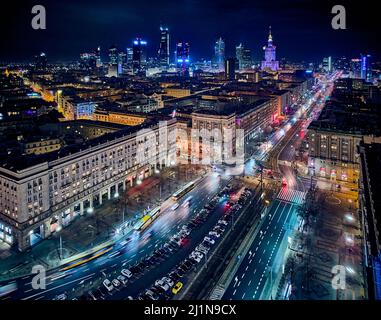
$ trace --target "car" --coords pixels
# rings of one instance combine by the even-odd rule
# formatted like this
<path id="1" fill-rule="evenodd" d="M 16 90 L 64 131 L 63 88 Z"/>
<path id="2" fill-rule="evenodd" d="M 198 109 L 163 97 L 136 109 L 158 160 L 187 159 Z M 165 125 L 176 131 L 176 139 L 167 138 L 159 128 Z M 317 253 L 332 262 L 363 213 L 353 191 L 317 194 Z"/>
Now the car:
<path id="1" fill-rule="evenodd" d="M 165 291 L 168 291 L 170 289 L 168 284 L 166 283 L 161 279 L 160 280 L 156 280 L 155 282 L 155 286 L 157 286 L 161 288 Z"/>
<path id="2" fill-rule="evenodd" d="M 173 252 L 174 248 L 172 247 L 171 246 L 169 243 L 165 243 L 164 246 L 164 248 L 170 252 Z"/>
<path id="3" fill-rule="evenodd" d="M 190 255 L 190 259 L 196 262 L 197 263 L 199 263 L 201 260 L 202 259 L 198 256 L 194 255 Z"/>
<path id="4" fill-rule="evenodd" d="M 127 299 L 128 300 L 134 300 L 132 296 L 128 296 Z"/>
<path id="5" fill-rule="evenodd" d="M 113 286 L 116 288 L 120 287 L 121 283 L 118 279 L 113 279 L 112 282 Z"/>
<path id="6" fill-rule="evenodd" d="M 213 245 L 214 243 L 215 245 L 215 240 L 209 237 L 204 237 L 204 240 L 208 242 Z"/>
<path id="7" fill-rule="evenodd" d="M 93 291 L 89 291 L 88 294 L 91 298 L 93 300 L 98 300 L 96 296 Z"/>
<path id="8" fill-rule="evenodd" d="M 182 278 L 184 276 L 185 272 L 178 267 L 177 269 L 176 267 L 175 275 L 179 277 L 177 278 Z"/>
<path id="9" fill-rule="evenodd" d="M 196 226 L 196 224 L 195 224 L 191 221 L 186 225 L 189 230 L 191 230 L 195 228 Z"/>
<path id="10" fill-rule="evenodd" d="M 197 251 L 193 251 L 192 254 L 195 256 L 199 257 L 201 260 L 203 258 L 203 254 L 201 252 Z"/>
<path id="11" fill-rule="evenodd" d="M 111 292 L 114 288 L 114 287 L 110 280 L 109 279 L 105 279 L 103 282 L 104 287 L 109 291 L 107 292 Z"/>
<path id="12" fill-rule="evenodd" d="M 179 207 L 179 203 L 174 203 L 176 204 L 172 205 L 171 210 L 173 210 L 173 211 L 177 209 Z"/>
<path id="13" fill-rule="evenodd" d="M 164 294 L 165 292 L 165 290 L 161 287 L 157 285 L 153 285 L 151 288 L 152 291 L 157 293 L 158 294 Z"/>
<path id="14" fill-rule="evenodd" d="M 148 266 L 152 266 L 152 265 L 156 264 L 157 260 L 152 256 L 148 256 L 150 257 L 145 258 L 144 262 L 145 260 L 145 262 Z"/>
<path id="15" fill-rule="evenodd" d="M 153 300 L 158 300 L 159 298 L 159 296 L 151 290 L 149 289 L 147 289 L 145 293 L 147 296 Z"/>
<path id="16" fill-rule="evenodd" d="M 221 224 L 226 226 L 227 224 L 228 226 L 228 222 L 225 220 L 224 219 L 220 219 L 218 222 L 218 224 Z"/>
<path id="17" fill-rule="evenodd" d="M 129 279 L 133 276 L 133 273 L 128 269 L 122 269 L 121 274 Z"/>
<path id="18" fill-rule="evenodd" d="M 67 295 L 64 293 L 58 295 L 53 299 L 56 300 L 67 300 Z"/>
<path id="19" fill-rule="evenodd" d="M 192 266 L 196 265 L 199 261 L 196 260 L 195 257 L 191 256 L 189 256 L 187 260 L 192 264 Z"/>
<path id="20" fill-rule="evenodd" d="M 126 285 L 128 283 L 128 279 L 124 276 L 123 275 L 119 275 L 117 278 L 118 281 L 124 285 Z"/>
<path id="21" fill-rule="evenodd" d="M 164 248 L 160 248 L 159 250 L 158 248 L 158 252 L 162 255 L 163 255 L 163 256 L 168 254 L 168 253 Z"/>
<path id="22" fill-rule="evenodd" d="M 173 280 L 172 281 L 176 282 L 180 277 L 177 275 L 175 271 L 171 271 L 168 275 L 169 278 Z"/>
<path id="23" fill-rule="evenodd" d="M 90 297 L 94 300 L 99 300 L 104 299 L 104 294 L 100 288 L 97 289 L 93 291 L 89 291 L 88 293 Z"/>
<path id="24" fill-rule="evenodd" d="M 204 245 L 204 243 L 201 243 L 199 246 L 199 248 L 203 250 L 204 251 L 208 252 L 210 249 L 208 246 Z"/>
<path id="25" fill-rule="evenodd" d="M 177 269 L 180 271 L 182 271 L 184 275 L 188 270 L 187 268 L 184 264 L 180 264 L 182 265 L 179 265 Z"/>
<path id="26" fill-rule="evenodd" d="M 132 274 L 136 276 L 144 270 L 139 266 L 137 265 L 134 266 L 133 265 L 130 269 L 130 270 L 132 273 Z"/>
<path id="27" fill-rule="evenodd" d="M 168 277 L 164 277 L 161 279 L 171 287 L 175 284 L 174 283 L 173 280 Z"/>
<path id="28" fill-rule="evenodd" d="M 210 231 L 209 234 L 211 236 L 215 236 L 213 237 L 219 238 L 220 237 L 220 233 L 219 233 L 215 231 Z"/>
<path id="29" fill-rule="evenodd" d="M 184 262 L 184 263 L 190 270 L 193 266 L 195 264 L 191 262 L 190 259 L 186 259 Z"/>
<path id="30" fill-rule="evenodd" d="M 196 247 L 196 250 L 204 254 L 205 254 L 209 251 L 207 249 L 199 247 Z"/>
<path id="31" fill-rule="evenodd" d="M 211 243 L 205 240 L 203 240 L 203 242 L 201 244 L 202 246 L 208 249 L 211 249 L 209 248 L 213 245 Z"/>
<path id="32" fill-rule="evenodd" d="M 179 281 L 179 283 L 178 281 L 172 289 L 172 293 L 175 295 L 182 289 L 183 285 L 183 283 Z"/>
<path id="33" fill-rule="evenodd" d="M 181 246 L 185 246 L 189 241 L 189 238 L 187 237 L 185 237 L 183 238 L 179 241 L 179 243 Z"/>
<path id="34" fill-rule="evenodd" d="M 169 244 L 168 242 L 169 246 L 170 247 L 174 250 L 178 249 L 179 246 L 178 243 L 171 240 L 170 240 Z"/>

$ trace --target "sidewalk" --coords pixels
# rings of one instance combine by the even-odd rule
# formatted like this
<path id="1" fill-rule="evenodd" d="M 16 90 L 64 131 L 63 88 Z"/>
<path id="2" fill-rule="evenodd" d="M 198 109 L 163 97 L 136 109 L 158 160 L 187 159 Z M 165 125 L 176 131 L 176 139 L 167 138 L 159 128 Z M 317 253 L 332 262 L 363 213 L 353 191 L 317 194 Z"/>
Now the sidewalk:
<path id="1" fill-rule="evenodd" d="M 188 170 L 185 174 L 182 167 L 178 167 L 163 170 L 159 175 L 151 176 L 144 180 L 142 184 L 129 189 L 117 199 L 108 200 L 101 206 L 96 207 L 91 214 L 87 213 L 73 221 L 70 225 L 48 238 L 43 240 L 25 252 L 20 253 L 15 249 L 0 243 L 0 281 L 29 274 L 33 266 L 38 264 L 44 266 L 48 269 L 58 266 L 63 258 L 67 258 L 71 256 L 90 249 L 112 238 L 117 234 L 117 230 L 123 222 L 129 229 L 144 215 L 145 211 L 154 208 L 168 198 L 184 184 L 201 174 L 200 169 Z M 61 255 L 60 242 L 62 239 L 62 258 Z"/>
<path id="2" fill-rule="evenodd" d="M 326 190 L 319 190 L 317 202 L 320 206 L 316 215 L 311 215 L 307 223 L 294 240 L 290 251 L 287 280 L 290 280 L 293 288 L 290 299 L 303 300 L 353 300 L 364 299 L 366 294 L 364 290 L 365 282 L 363 275 L 362 255 L 361 234 L 356 206 L 356 204 L 345 201 L 346 197 L 339 192 L 333 192 Z M 345 267 L 346 273 L 346 290 L 336 290 L 332 285 L 333 274 L 332 268 L 338 265 Z M 285 290 L 284 282 L 280 289 L 280 293 Z"/>

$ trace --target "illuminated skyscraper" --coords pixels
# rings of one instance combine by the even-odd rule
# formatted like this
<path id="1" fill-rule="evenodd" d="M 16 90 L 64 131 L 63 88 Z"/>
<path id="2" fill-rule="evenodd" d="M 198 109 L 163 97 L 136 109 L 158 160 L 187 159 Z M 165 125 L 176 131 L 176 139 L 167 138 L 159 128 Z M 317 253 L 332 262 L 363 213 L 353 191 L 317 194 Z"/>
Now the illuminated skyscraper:
<path id="1" fill-rule="evenodd" d="M 221 37 L 216 41 L 214 51 L 215 49 L 215 62 L 219 70 L 223 70 L 224 69 L 225 51 L 225 44 L 222 38 Z"/>
<path id="2" fill-rule="evenodd" d="M 117 77 L 119 73 L 118 62 L 118 50 L 115 45 L 112 45 L 109 49 L 108 55 L 109 55 L 108 75 L 110 77 Z"/>
<path id="3" fill-rule="evenodd" d="M 367 81 L 367 82 L 371 82 L 372 80 L 371 58 L 371 55 L 368 54 L 364 55 L 362 53 L 361 58 L 361 78 Z"/>
<path id="4" fill-rule="evenodd" d="M 190 60 L 189 54 L 190 52 L 190 47 L 189 42 L 187 42 L 181 41 L 177 43 L 176 48 L 176 60 L 177 68 L 181 69 L 182 72 L 185 72 L 188 68 Z"/>
<path id="5" fill-rule="evenodd" d="M 96 67 L 98 68 L 102 66 L 101 57 L 101 48 L 98 46 L 95 52 L 96 58 Z"/>
<path id="6" fill-rule="evenodd" d="M 41 54 L 35 56 L 35 65 L 36 69 L 41 70 L 46 69 L 47 65 L 47 57 L 45 53 L 43 52 L 39 53 Z"/>
<path id="7" fill-rule="evenodd" d="M 251 56 L 251 51 L 248 47 L 247 49 L 242 43 L 240 45 L 236 46 L 236 58 L 238 62 L 239 69 L 241 70 L 250 68 L 252 63 Z"/>
<path id="8" fill-rule="evenodd" d="M 330 73 L 332 72 L 332 59 L 330 55 L 329 57 L 327 57 L 323 58 L 323 65 L 322 65 L 325 72 Z"/>
<path id="9" fill-rule="evenodd" d="M 118 54 L 118 74 L 122 74 L 127 68 L 127 55 L 125 51 L 120 51 Z"/>
<path id="10" fill-rule="evenodd" d="M 83 68 L 87 68 L 94 69 L 96 66 L 96 53 L 81 53 L 80 56 L 80 61 L 81 65 Z"/>
<path id="11" fill-rule="evenodd" d="M 276 46 L 273 45 L 273 42 L 271 30 L 271 26 L 270 26 L 267 46 L 264 46 L 263 49 L 265 52 L 264 61 L 262 61 L 261 68 L 262 70 L 266 70 L 275 71 L 279 70 L 279 63 L 276 59 Z"/>
<path id="12" fill-rule="evenodd" d="M 147 42 L 141 38 L 140 39 L 139 37 L 134 40 L 133 45 L 133 71 L 134 73 L 145 70 L 147 59 Z"/>
<path id="13" fill-rule="evenodd" d="M 159 56 L 160 65 L 164 67 L 165 67 L 169 66 L 170 60 L 169 62 L 170 56 L 170 37 L 168 28 L 160 27 L 160 36 L 161 34 L 160 41 L 160 45 L 158 54 Z"/>
<path id="14" fill-rule="evenodd" d="M 235 69 L 237 61 L 235 58 L 229 58 L 225 60 L 225 78 L 229 80 L 234 80 L 235 78 Z"/>
<path id="15" fill-rule="evenodd" d="M 351 59 L 350 64 L 350 77 L 353 78 L 361 78 L 361 59 L 357 58 L 353 58 L 355 59 Z"/>
<path id="16" fill-rule="evenodd" d="M 115 45 L 112 45 L 109 49 L 109 62 L 110 66 L 112 64 L 117 64 L 118 60 L 118 51 Z"/>

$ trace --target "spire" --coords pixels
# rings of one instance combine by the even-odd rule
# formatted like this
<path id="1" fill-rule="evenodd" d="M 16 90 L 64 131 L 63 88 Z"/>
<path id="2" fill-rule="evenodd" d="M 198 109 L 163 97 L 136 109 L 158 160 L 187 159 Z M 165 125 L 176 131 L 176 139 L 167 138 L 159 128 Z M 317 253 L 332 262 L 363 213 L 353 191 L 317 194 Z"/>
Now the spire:
<path id="1" fill-rule="evenodd" d="M 271 30 L 271 26 L 269 26 L 269 31 L 268 42 L 272 42 L 272 35 Z"/>

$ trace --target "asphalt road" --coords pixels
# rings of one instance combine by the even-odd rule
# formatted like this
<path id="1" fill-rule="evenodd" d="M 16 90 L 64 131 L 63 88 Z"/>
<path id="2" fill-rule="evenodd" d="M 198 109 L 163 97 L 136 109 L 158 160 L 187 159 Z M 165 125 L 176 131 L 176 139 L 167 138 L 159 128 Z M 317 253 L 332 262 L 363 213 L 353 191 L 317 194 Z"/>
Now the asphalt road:
<path id="1" fill-rule="evenodd" d="M 248 300 L 259 299 L 267 279 L 270 275 L 269 271 L 277 255 L 283 237 L 286 231 L 285 227 L 290 221 L 291 217 L 295 214 L 296 206 L 291 203 L 284 202 L 279 200 L 275 200 L 272 205 L 260 231 L 254 240 L 246 256 L 242 258 L 243 260 L 230 285 L 224 294 L 222 300 Z"/>
<path id="2" fill-rule="evenodd" d="M 169 209 L 174 202 L 170 200 L 164 206 L 164 212 L 153 222 L 151 226 L 142 232 L 135 232 L 130 236 L 131 240 L 122 248 L 116 245 L 109 253 L 63 274 L 61 271 L 55 270 L 47 273 L 48 278 L 46 290 L 36 290 L 32 288 L 31 282 L 34 275 L 31 275 L 17 279 L 18 290 L 7 299 L 41 300 L 49 300 L 62 293 L 69 293 L 69 296 L 76 296 L 75 290 L 83 285 L 88 285 L 96 280 L 108 278 L 111 280 L 119 274 L 120 270 L 136 263 L 166 242 L 176 233 L 181 226 L 192 218 L 229 180 L 212 175 L 205 178 L 179 202 L 181 203 L 190 194 L 193 198 L 190 206 L 185 208 L 180 205 L 175 211 Z M 120 299 L 129 295 L 135 295 L 140 289 L 150 286 L 157 279 L 168 272 L 171 266 L 176 264 L 186 256 L 198 240 L 205 235 L 219 217 L 218 210 L 222 208 L 222 203 L 215 214 L 192 234 L 192 239 L 183 250 L 179 251 L 157 268 L 152 269 L 140 279 L 136 279 L 133 285 L 122 292 L 118 292 L 110 298 Z M 56 276 L 66 276 L 53 280 Z M 9 282 L 0 283 L 5 284 Z"/>

